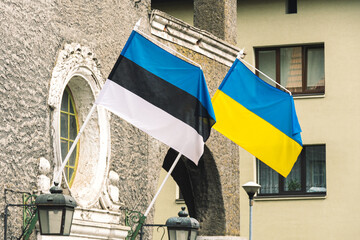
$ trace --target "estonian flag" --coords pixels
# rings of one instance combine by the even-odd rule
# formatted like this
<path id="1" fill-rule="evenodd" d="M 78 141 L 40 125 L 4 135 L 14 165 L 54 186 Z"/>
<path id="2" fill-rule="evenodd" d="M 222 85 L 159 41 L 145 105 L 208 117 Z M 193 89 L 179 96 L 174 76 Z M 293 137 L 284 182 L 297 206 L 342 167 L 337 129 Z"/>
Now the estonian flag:
<path id="1" fill-rule="evenodd" d="M 243 63 L 236 59 L 214 96 L 212 100 L 217 120 L 214 126 L 215 129 L 242 147 L 279 173 L 285 177 L 289 174 L 302 149 L 301 130 L 295 110 L 294 103 L 292 96 L 270 85 L 263 81 L 247 68 Z"/>
<path id="2" fill-rule="evenodd" d="M 145 132 L 176 150 L 197 164 L 203 153 L 204 143 L 209 137 L 211 128 L 215 122 L 215 117 L 207 87 L 202 70 L 198 67 L 186 62 L 164 50 L 147 39 L 137 32 L 133 31 L 120 55 L 95 103 L 104 107 L 112 112 Z"/>

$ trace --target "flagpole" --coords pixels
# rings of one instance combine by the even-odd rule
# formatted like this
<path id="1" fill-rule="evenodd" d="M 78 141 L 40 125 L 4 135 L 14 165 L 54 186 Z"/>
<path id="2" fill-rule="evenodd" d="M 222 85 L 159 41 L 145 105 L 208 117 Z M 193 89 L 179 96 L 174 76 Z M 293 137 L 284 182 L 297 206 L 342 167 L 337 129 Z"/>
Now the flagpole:
<path id="1" fill-rule="evenodd" d="M 290 91 L 286 88 L 280 84 L 264 73 L 251 64 L 249 63 L 245 60 L 244 59 L 245 55 L 244 50 L 241 50 L 237 56 L 237 60 L 238 58 L 241 62 L 242 61 L 253 68 L 258 72 L 265 76 L 266 77 L 271 81 L 273 82 L 280 87 L 290 94 L 291 97 L 292 95 L 291 91 Z"/>
<path id="2" fill-rule="evenodd" d="M 173 171 L 178 162 L 179 161 L 182 154 L 179 152 L 176 158 L 168 172 L 163 181 L 157 192 L 153 198 L 145 213 L 139 218 L 137 227 L 135 229 L 132 233 L 130 240 L 135 240 L 140 230 L 143 226 L 147 216 L 149 213 L 157 198 L 165 184 L 167 180 Z"/>
<path id="3" fill-rule="evenodd" d="M 78 141 L 79 141 L 80 137 L 82 134 L 93 113 L 95 110 L 97 105 L 94 103 L 82 126 L 79 131 L 78 134 L 73 143 L 60 167 L 59 171 L 58 172 L 55 176 L 54 178 L 54 182 L 60 182 L 60 180 L 61 174 L 64 168 L 76 146 Z"/>
<path id="4" fill-rule="evenodd" d="M 144 214 L 145 218 L 147 216 L 155 202 L 157 198 L 165 184 L 167 180 L 173 171 L 178 162 L 179 161 L 182 154 L 180 153 L 179 152 L 174 162 L 169 170 L 162 183 L 158 190 L 149 206 Z"/>

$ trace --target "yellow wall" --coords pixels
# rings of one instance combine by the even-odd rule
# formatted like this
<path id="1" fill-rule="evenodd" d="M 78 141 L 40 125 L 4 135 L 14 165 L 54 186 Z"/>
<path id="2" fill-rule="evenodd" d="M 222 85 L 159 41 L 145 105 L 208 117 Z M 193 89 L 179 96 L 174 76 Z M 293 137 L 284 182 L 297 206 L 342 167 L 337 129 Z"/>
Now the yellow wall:
<path id="1" fill-rule="evenodd" d="M 178 216 L 178 212 L 181 211 L 181 207 L 186 207 L 185 202 L 175 203 L 176 197 L 176 187 L 177 189 L 176 183 L 171 176 L 170 176 L 164 186 L 156 201 L 155 206 L 154 224 L 165 224 L 168 218 Z M 161 229 L 157 232 L 157 228 L 153 228 L 153 240 L 161 239 L 163 232 Z M 158 189 L 163 181 L 167 173 L 163 168 L 161 171 L 160 178 L 158 184 Z M 167 232 L 165 232 L 165 235 L 163 239 L 167 239 Z M 187 213 L 189 211 L 186 209 Z"/>
<path id="2" fill-rule="evenodd" d="M 359 69 L 360 59 L 360 1 L 308 0 L 298 1 L 298 14 L 285 14 L 285 1 L 280 0 L 276 1 L 261 0 L 251 1 L 239 0 L 238 5 L 238 47 L 244 47 L 247 53 L 246 60 L 254 65 L 254 47 L 291 44 L 324 43 L 325 49 L 325 96 L 318 98 L 295 99 L 295 103 L 299 121 L 303 131 L 302 136 L 304 144 L 326 143 L 326 151 L 327 197 L 320 199 L 310 199 L 256 200 L 254 205 L 253 226 L 253 238 L 257 240 L 274 239 L 278 240 L 335 239 L 360 239 L 360 206 L 358 202 L 360 195 L 360 161 L 358 157 L 360 153 L 359 143 L 360 123 L 360 97 L 358 93 L 360 85 Z M 255 158 L 240 148 L 241 157 L 240 162 L 240 185 L 255 179 Z M 241 190 L 240 210 L 241 208 L 240 223 L 241 236 L 248 237 L 248 199 L 246 193 Z"/>

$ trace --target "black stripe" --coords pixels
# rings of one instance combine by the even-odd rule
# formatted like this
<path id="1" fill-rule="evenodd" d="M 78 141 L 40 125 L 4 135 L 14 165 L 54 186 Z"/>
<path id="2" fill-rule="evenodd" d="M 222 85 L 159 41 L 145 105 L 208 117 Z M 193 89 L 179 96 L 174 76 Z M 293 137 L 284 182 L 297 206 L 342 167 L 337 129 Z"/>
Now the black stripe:
<path id="1" fill-rule="evenodd" d="M 215 122 L 208 113 L 207 110 L 196 97 L 164 80 L 148 71 L 125 57 L 121 55 L 115 65 L 109 76 L 109 79 L 135 94 L 154 105 L 158 107 L 182 121 L 192 127 L 203 137 L 204 141 L 208 139 L 210 132 L 212 126 Z"/>

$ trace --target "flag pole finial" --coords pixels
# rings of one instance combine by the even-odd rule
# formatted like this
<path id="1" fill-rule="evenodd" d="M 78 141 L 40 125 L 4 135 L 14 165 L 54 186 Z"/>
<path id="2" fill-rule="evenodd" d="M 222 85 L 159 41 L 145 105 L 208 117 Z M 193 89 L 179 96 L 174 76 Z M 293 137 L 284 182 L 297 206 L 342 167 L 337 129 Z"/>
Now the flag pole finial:
<path id="1" fill-rule="evenodd" d="M 143 18 L 140 18 L 137 22 L 134 27 L 134 30 L 137 31 L 141 23 L 141 19 Z"/>
<path id="2" fill-rule="evenodd" d="M 244 59 L 246 55 L 245 48 L 242 48 L 238 54 L 237 57 L 239 59 Z"/>

